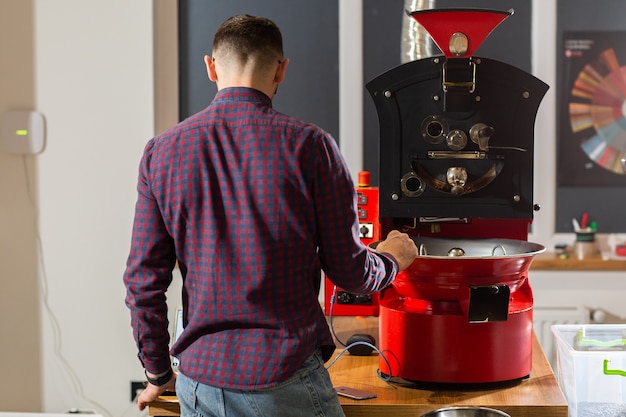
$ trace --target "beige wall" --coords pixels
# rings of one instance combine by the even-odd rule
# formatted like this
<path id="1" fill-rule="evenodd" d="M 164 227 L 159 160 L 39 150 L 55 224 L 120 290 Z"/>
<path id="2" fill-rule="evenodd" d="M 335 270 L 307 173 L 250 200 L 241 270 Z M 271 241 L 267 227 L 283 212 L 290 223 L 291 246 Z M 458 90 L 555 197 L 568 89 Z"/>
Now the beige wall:
<path id="1" fill-rule="evenodd" d="M 0 354 L 3 376 L 0 380 L 1 405 L 0 410 L 27 411 L 32 410 L 38 411 L 41 406 L 42 388 L 38 382 L 41 378 L 40 313 L 37 256 L 38 249 L 36 235 L 37 212 L 31 200 L 36 202 L 38 198 L 36 184 L 38 164 L 37 157 L 0 153 Z M 26 110 L 35 108 L 35 94 L 34 5 L 32 0 L 0 0 L 0 115 L 9 110 Z"/>

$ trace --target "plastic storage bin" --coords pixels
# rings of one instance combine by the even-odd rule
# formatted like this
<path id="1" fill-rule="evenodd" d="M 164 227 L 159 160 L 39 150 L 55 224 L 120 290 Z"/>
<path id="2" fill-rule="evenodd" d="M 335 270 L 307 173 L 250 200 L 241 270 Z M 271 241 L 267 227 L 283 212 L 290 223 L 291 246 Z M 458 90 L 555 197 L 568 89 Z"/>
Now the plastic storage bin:
<path id="1" fill-rule="evenodd" d="M 626 416 L 626 325 L 577 325 L 553 325 L 551 329 L 556 339 L 557 357 L 557 376 L 559 384 L 567 400 L 570 417 L 585 417 L 590 416 L 619 417 Z"/>

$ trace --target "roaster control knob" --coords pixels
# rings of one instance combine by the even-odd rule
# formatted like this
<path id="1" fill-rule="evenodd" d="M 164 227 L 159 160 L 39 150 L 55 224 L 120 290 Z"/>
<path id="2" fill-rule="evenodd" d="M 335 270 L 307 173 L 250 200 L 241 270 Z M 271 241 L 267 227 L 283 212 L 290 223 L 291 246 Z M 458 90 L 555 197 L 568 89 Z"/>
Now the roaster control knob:
<path id="1" fill-rule="evenodd" d="M 446 142 L 449 149 L 456 151 L 464 149 L 467 144 L 467 136 L 464 131 L 457 129 L 453 129 L 455 130 L 450 131 L 446 137 Z"/>
<path id="2" fill-rule="evenodd" d="M 479 145 L 480 150 L 485 152 L 489 150 L 488 142 L 495 132 L 494 128 L 489 126 L 484 123 L 476 123 L 471 127 L 469 132 L 471 141 Z"/>
<path id="3" fill-rule="evenodd" d="M 533 206 L 533 210 L 536 211 L 540 211 L 541 207 L 539 204 L 534 204 Z"/>
<path id="4" fill-rule="evenodd" d="M 463 193 L 468 177 L 467 170 L 463 167 L 449 167 L 446 174 L 447 181 L 451 188 L 450 192 L 455 195 L 459 195 Z"/>
<path id="5" fill-rule="evenodd" d="M 338 304 L 348 304 L 352 302 L 353 298 L 349 293 L 342 291 L 338 294 L 337 298 Z"/>

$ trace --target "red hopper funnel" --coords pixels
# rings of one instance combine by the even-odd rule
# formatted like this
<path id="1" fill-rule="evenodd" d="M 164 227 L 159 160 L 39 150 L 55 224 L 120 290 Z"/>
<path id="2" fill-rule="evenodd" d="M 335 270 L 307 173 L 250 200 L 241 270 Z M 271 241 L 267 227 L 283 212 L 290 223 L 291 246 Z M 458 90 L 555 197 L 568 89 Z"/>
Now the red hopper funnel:
<path id="1" fill-rule="evenodd" d="M 406 13 L 413 18 L 424 27 L 439 48 L 447 58 L 456 58 L 471 57 L 476 50 L 495 28 L 508 17 L 514 13 L 513 9 L 505 11 L 482 9 L 433 9 L 408 12 Z"/>

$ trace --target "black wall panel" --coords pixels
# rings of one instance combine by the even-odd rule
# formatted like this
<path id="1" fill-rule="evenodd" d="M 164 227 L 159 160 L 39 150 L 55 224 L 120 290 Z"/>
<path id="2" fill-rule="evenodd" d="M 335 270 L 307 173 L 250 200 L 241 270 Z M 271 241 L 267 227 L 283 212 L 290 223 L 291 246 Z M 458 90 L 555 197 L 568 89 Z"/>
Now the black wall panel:
<path id="1" fill-rule="evenodd" d="M 207 106 L 215 95 L 216 85 L 208 80 L 203 60 L 205 54 L 211 54 L 213 36 L 218 26 L 229 17 L 238 14 L 261 15 L 274 21 L 282 30 L 285 56 L 290 59 L 285 81 L 280 86 L 273 102 L 275 109 L 320 126 L 332 134 L 338 140 L 339 122 L 338 73 L 338 0 L 311 1 L 301 0 L 266 0 L 260 1 L 232 0 L 228 1 L 212 0 L 179 0 L 179 53 L 180 75 L 180 119 L 185 118 Z"/>

